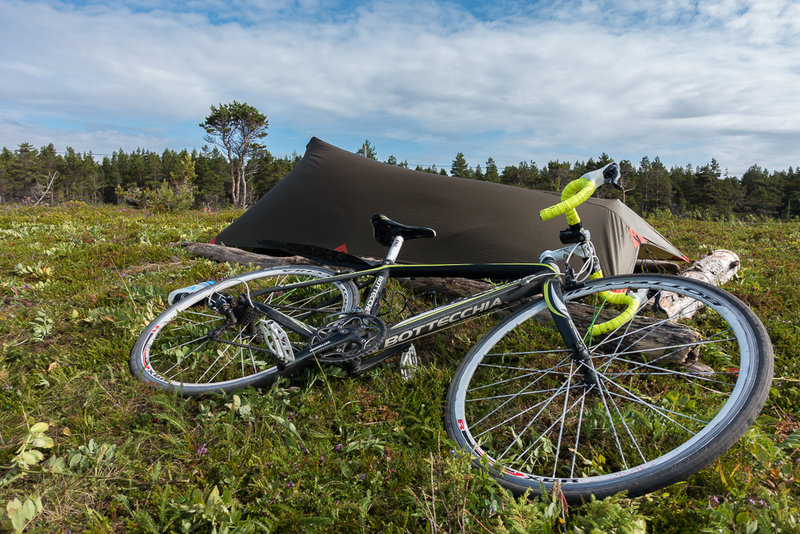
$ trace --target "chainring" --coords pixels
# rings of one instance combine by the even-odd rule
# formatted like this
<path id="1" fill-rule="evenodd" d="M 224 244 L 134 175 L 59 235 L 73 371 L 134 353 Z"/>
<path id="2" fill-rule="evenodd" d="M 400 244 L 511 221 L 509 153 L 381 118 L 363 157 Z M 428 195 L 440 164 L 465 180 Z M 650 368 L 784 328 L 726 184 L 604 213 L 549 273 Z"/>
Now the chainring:
<path id="1" fill-rule="evenodd" d="M 381 344 L 385 337 L 386 331 L 386 325 L 382 320 L 373 315 L 361 313 L 351 313 L 320 328 L 310 341 L 309 346 L 314 346 L 340 335 L 347 335 L 356 336 L 356 339 L 352 340 L 345 344 L 336 345 L 333 349 L 316 354 L 320 361 L 327 363 L 340 363 L 359 359 L 375 351 Z"/>

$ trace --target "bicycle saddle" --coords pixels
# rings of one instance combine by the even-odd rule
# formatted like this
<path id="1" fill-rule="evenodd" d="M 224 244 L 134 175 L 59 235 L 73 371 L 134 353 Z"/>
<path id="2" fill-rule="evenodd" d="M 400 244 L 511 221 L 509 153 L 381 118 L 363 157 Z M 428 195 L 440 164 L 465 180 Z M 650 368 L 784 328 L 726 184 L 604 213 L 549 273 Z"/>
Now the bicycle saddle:
<path id="1" fill-rule="evenodd" d="M 432 238 L 436 236 L 435 230 L 429 227 L 405 225 L 394 221 L 382 214 L 374 214 L 371 219 L 374 231 L 374 236 L 377 242 L 384 246 L 391 246 L 395 237 L 400 236 L 405 239 L 428 238 Z"/>

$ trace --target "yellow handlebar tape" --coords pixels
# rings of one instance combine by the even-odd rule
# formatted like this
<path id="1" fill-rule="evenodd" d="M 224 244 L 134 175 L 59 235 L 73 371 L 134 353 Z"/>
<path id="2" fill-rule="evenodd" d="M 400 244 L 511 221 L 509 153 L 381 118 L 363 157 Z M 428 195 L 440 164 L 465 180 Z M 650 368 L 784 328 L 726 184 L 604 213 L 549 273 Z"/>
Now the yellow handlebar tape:
<path id="1" fill-rule="evenodd" d="M 571 225 L 577 224 L 581 221 L 575 208 L 589 198 L 598 187 L 595 183 L 585 178 L 579 178 L 569 183 L 562 192 L 562 202 L 540 211 L 540 219 L 545 221 L 562 214 L 566 215 L 567 222 Z M 627 294 L 607 291 L 597 292 L 597 297 L 602 300 L 603 305 L 608 304 L 625 306 L 624 310 L 616 317 L 608 321 L 591 326 L 588 335 L 594 337 L 613 331 L 631 320 L 640 307 L 640 302 L 635 298 Z M 598 271 L 590 275 L 589 279 L 597 279 L 602 278 L 602 271 Z"/>
<path id="2" fill-rule="evenodd" d="M 605 303 L 627 306 L 618 316 L 606 322 L 597 324 L 593 324 L 589 333 L 592 337 L 597 336 L 613 331 L 626 323 L 635 315 L 639 308 L 640 304 L 638 300 L 624 293 L 619 293 L 607 291 L 602 291 L 597 293 L 597 297 Z M 602 278 L 602 271 L 598 271 L 590 275 L 589 279 L 597 279 Z"/>
<path id="3" fill-rule="evenodd" d="M 597 187 L 593 182 L 584 178 L 580 178 L 569 183 L 564 189 L 561 196 L 562 202 L 540 211 L 540 218 L 543 220 L 548 220 L 560 214 L 566 214 L 567 222 L 571 225 L 579 223 L 580 219 L 575 208 L 586 200 L 593 194 Z"/>

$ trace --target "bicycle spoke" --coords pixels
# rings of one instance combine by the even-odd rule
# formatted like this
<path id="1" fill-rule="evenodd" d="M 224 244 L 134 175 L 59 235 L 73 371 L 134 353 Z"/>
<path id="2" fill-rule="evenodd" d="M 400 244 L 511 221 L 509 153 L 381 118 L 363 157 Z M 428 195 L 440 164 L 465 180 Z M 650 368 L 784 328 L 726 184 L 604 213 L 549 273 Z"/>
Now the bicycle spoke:
<path id="1" fill-rule="evenodd" d="M 532 406 L 531 406 L 519 413 L 510 417 L 494 426 L 477 435 L 476 438 L 481 436 L 499 427 L 504 425 L 513 420 L 524 415 L 540 406 L 542 406 L 539 412 L 528 424 L 529 427 L 553 400 L 558 394 L 557 392 L 556 394 Z M 506 401 L 502 406 L 497 408 L 482 418 L 473 425 L 478 426 L 481 422 L 501 408 L 501 407 L 506 405 L 510 401 Z M 566 386 L 562 385 L 558 389 L 557 391 L 561 391 Z M 526 390 L 524 387 L 522 391 Z"/>
<path id="2" fill-rule="evenodd" d="M 570 374 L 567 381 L 567 387 L 565 392 L 564 409 L 562 412 L 560 424 L 559 433 L 552 476 L 555 478 L 558 466 L 558 459 L 560 455 L 561 444 L 563 439 L 564 427 L 566 421 L 567 407 L 569 397 L 569 393 L 573 375 L 572 372 L 575 364 L 571 361 L 570 368 Z"/>
<path id="3" fill-rule="evenodd" d="M 544 389 L 527 391 L 517 393 L 512 393 L 469 399 L 465 402 L 481 402 L 509 398 L 516 398 L 524 396 L 529 396 L 548 393 L 559 391 L 561 387 L 556 388 Z"/>
<path id="4" fill-rule="evenodd" d="M 583 424 L 583 417 L 585 405 L 586 392 L 583 393 L 585 394 L 581 396 L 581 406 L 579 412 L 579 417 L 578 422 L 576 428 L 576 435 L 575 439 L 571 465 L 570 472 L 570 478 L 575 478 L 575 466 L 576 460 L 578 455 L 582 424 Z"/>
<path id="5" fill-rule="evenodd" d="M 631 392 L 625 388 L 614 382 L 610 382 L 629 395 L 623 395 L 609 391 L 609 394 L 617 396 L 643 405 L 651 409 L 663 417 L 691 433 L 691 431 L 667 415 L 665 414 L 668 413 L 701 423 L 706 424 L 709 422 L 685 414 L 664 408 L 659 407 L 647 401 Z"/>
<path id="6" fill-rule="evenodd" d="M 654 349 L 643 349 L 633 350 L 626 352 L 615 353 L 611 356 L 603 354 L 597 354 L 591 356 L 593 358 L 609 357 L 608 364 L 618 361 L 625 361 L 630 363 L 634 363 L 642 365 L 652 364 L 661 360 L 669 360 L 669 358 L 685 350 L 716 343 L 721 343 L 734 340 L 731 338 L 727 338 L 713 341 L 705 340 L 700 342 L 678 346 L 653 348 Z M 618 357 L 621 355 L 642 355 L 651 352 L 660 352 L 664 350 L 672 349 L 673 348 L 677 349 L 667 353 L 645 363 L 641 362 L 634 362 Z"/>
<path id="7" fill-rule="evenodd" d="M 602 385 L 603 380 L 597 380 L 597 389 L 601 397 L 604 408 L 608 417 L 608 421 L 611 427 L 622 462 L 625 469 L 629 469 L 626 461 L 624 451 L 623 451 L 615 425 L 609 409 Z M 584 365 L 588 365 L 586 362 Z"/>
<path id="8" fill-rule="evenodd" d="M 528 356 L 540 354 L 556 354 L 560 353 L 569 354 L 570 351 L 567 349 L 553 349 L 551 350 L 523 351 L 511 352 L 504 352 L 490 353 L 485 355 L 485 357 L 500 356 Z"/>
<path id="9" fill-rule="evenodd" d="M 526 385 L 525 387 L 512 394 L 506 395 L 507 400 L 476 422 L 476 426 L 484 420 L 503 408 L 514 399 L 520 396 L 546 376 L 548 372 L 544 372 L 540 377 Z M 475 389 L 484 389 L 493 385 L 492 383 Z M 507 381 L 503 381 L 494 385 L 502 383 L 510 382 L 511 380 Z M 560 386 L 559 389 L 564 386 Z"/>
<path id="10" fill-rule="evenodd" d="M 187 358 L 207 344 L 208 340 L 206 338 L 201 344 L 194 348 L 180 359 L 172 366 L 163 373 L 168 376 L 171 371 L 178 365 L 180 364 L 182 360 Z M 181 348 L 189 343 L 185 343 L 176 347 L 171 347 L 166 350 L 171 351 L 175 349 Z M 196 338 L 199 340 L 203 338 Z M 157 360 L 159 358 L 154 358 Z"/>
<path id="11" fill-rule="evenodd" d="M 609 392 L 609 398 L 610 402 L 614 405 L 615 410 L 631 441 L 635 447 L 643 464 L 647 460 L 642 452 L 638 442 L 634 436 L 630 428 L 626 422 L 624 417 L 619 408 L 616 402 Z"/>
<path id="12" fill-rule="evenodd" d="M 236 353 L 237 349 L 241 354 L 241 347 L 237 347 L 233 349 L 234 353 L 228 360 L 221 365 L 219 370 L 206 382 L 211 383 L 230 363 L 236 359 Z M 197 381 L 202 381 L 208 371 L 210 371 L 213 366 L 233 345 L 227 345 L 225 349 L 215 361 L 209 368 Z M 240 343 L 243 338 L 242 335 L 244 328 L 241 328 L 238 333 L 232 341 L 235 343 Z"/>
<path id="13" fill-rule="evenodd" d="M 530 374 L 538 373 L 544 371 L 549 371 L 546 369 L 542 369 L 530 366 L 526 367 L 512 366 L 505 365 L 487 364 L 482 364 L 479 365 L 484 368 L 490 368 L 507 370 L 512 371 L 524 371 Z M 551 370 L 562 366 L 566 364 L 570 360 L 566 358 L 557 365 L 550 368 Z M 566 375 L 566 372 L 560 373 L 554 372 L 551 374 L 559 374 Z"/>
<path id="14" fill-rule="evenodd" d="M 685 316 L 691 315 L 694 311 L 689 309 L 692 303 L 688 303 L 678 314 L 657 321 L 653 324 L 646 324 L 641 327 L 618 338 L 608 336 L 599 343 L 593 346 L 595 349 L 612 342 L 623 339 L 628 336 L 632 336 L 642 331 L 646 331 L 644 335 L 629 344 L 626 349 L 620 349 L 621 343 L 614 352 L 624 352 L 634 345 L 643 341 L 649 336 L 656 332 L 659 327 L 666 324 L 677 323 L 677 321 Z M 644 308 L 642 305 L 636 312 L 631 320 L 628 321 L 628 324 L 633 324 L 635 319 Z M 617 332 L 622 327 L 620 326 L 611 333 Z"/>
<path id="15" fill-rule="evenodd" d="M 534 446 L 544 439 L 549 432 L 559 423 L 560 419 L 556 419 L 543 431 L 539 435 L 523 452 L 519 454 L 518 458 L 523 458 L 530 453 Z M 581 396 L 581 399 L 576 400 L 565 412 L 565 413 L 569 412 L 587 395 L 588 391 L 586 388 Z M 519 437 L 521 437 L 538 417 L 538 413 L 537 416 L 532 419 L 526 427 L 520 434 Z M 558 465 L 558 455 L 554 459 L 556 469 Z M 513 444 L 513 440 L 512 444 L 506 449 L 506 453 Z"/>
<path id="16" fill-rule="evenodd" d="M 733 373 L 716 372 L 697 373 L 675 370 L 646 363 L 645 364 L 625 359 L 617 359 L 617 363 L 625 363 L 637 366 L 620 373 L 607 374 L 606 376 L 624 377 L 627 376 L 674 376 L 687 378 L 733 387 L 734 384 L 707 377 L 710 375 L 722 375 L 729 376 Z M 634 372 L 640 369 L 654 369 L 659 372 Z"/>
<path id="17" fill-rule="evenodd" d="M 532 371 L 525 375 L 511 378 L 483 385 L 470 389 L 470 391 L 475 391 L 492 387 L 525 378 L 536 374 L 540 374 L 542 375 L 537 381 L 550 374 L 555 375 L 564 374 L 553 371 L 559 368 L 566 364 L 568 360 L 564 359 L 556 365 L 547 369 L 534 370 L 526 368 L 522 368 L 499 366 L 482 364 L 481 367 L 492 368 L 498 368 L 514 370 Z"/>
<path id="18" fill-rule="evenodd" d="M 176 319 L 183 322 L 187 322 L 193 325 L 203 325 L 225 319 L 216 313 L 213 314 L 190 310 L 187 310 L 186 314 L 180 316 Z M 207 317 L 212 320 L 200 322 L 196 322 L 191 319 L 193 316 Z"/>
<path id="19" fill-rule="evenodd" d="M 529 407 L 521 412 L 514 415 L 487 429 L 479 433 L 474 437 L 478 438 L 489 432 L 498 428 L 506 424 L 515 419 L 524 415 L 528 412 L 533 410 L 543 405 L 546 407 L 552 401 L 552 397 L 551 397 Z M 500 409 L 500 406 L 485 416 L 473 423 L 473 427 L 477 427 L 487 418 L 492 415 Z"/>

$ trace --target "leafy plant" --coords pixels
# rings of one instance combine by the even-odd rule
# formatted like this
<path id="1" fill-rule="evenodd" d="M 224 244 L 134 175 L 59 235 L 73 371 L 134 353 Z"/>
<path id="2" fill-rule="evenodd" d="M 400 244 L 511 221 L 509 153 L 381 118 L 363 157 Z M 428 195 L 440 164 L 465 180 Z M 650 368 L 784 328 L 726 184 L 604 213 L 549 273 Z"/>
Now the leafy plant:
<path id="1" fill-rule="evenodd" d="M 39 422 L 30 427 L 24 439 L 17 450 L 15 454 L 11 459 L 11 466 L 2 478 L 0 478 L 0 487 L 8 485 L 22 477 L 34 466 L 44 460 L 44 454 L 41 449 L 51 449 L 54 445 L 53 439 L 45 434 L 49 427 L 48 423 L 43 422 Z"/>
<path id="2" fill-rule="evenodd" d="M 44 341 L 52 332 L 54 324 L 54 319 L 48 315 L 48 313 L 44 310 L 37 310 L 37 316 L 31 324 L 32 335 L 31 339 L 36 342 Z"/>
<path id="3" fill-rule="evenodd" d="M 42 499 L 38 496 L 27 497 L 23 502 L 16 498 L 11 500 L 6 504 L 5 517 L 0 522 L 0 526 L 15 532 L 22 532 L 29 523 L 43 510 Z"/>
<path id="4" fill-rule="evenodd" d="M 44 265 L 41 261 L 33 265 L 26 265 L 19 263 L 14 266 L 13 271 L 17 275 L 31 279 L 40 280 L 45 280 L 49 278 L 53 275 L 54 271 L 52 267 Z"/>

